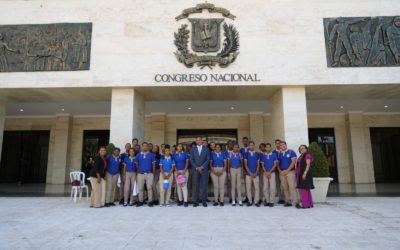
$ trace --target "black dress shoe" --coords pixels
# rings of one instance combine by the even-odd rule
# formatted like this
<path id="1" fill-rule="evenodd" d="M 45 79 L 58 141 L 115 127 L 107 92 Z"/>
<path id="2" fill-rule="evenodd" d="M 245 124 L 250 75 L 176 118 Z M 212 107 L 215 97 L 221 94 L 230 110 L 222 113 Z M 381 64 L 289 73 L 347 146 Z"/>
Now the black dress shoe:
<path id="1" fill-rule="evenodd" d="M 218 206 L 218 202 L 214 202 L 213 205 L 214 206 Z"/>
<path id="2" fill-rule="evenodd" d="M 291 207 L 293 205 L 290 203 L 285 203 L 284 207 Z"/>
<path id="3" fill-rule="evenodd" d="M 177 206 L 182 206 L 183 204 L 183 202 L 182 201 L 178 201 L 177 204 Z"/>
<path id="4" fill-rule="evenodd" d="M 153 203 L 155 204 L 153 205 L 159 205 L 159 201 L 157 200 L 156 199 Z"/>
<path id="5" fill-rule="evenodd" d="M 219 204 L 220 206 L 224 206 L 224 202 L 220 202 Z"/>
<path id="6" fill-rule="evenodd" d="M 113 203 L 109 203 L 110 206 L 115 206 L 115 203 L 111 202 Z"/>
<path id="7" fill-rule="evenodd" d="M 248 203 L 248 199 L 246 197 L 245 200 L 244 199 L 243 203 Z"/>
<path id="8" fill-rule="evenodd" d="M 184 202 L 184 207 L 188 207 L 188 202 Z"/>
<path id="9" fill-rule="evenodd" d="M 106 207 L 110 207 L 110 205 L 111 204 L 107 203 L 103 206 Z"/>
<path id="10" fill-rule="evenodd" d="M 232 203 L 232 199 L 229 199 L 229 203 Z"/>
<path id="11" fill-rule="evenodd" d="M 203 205 L 202 203 L 203 207 L 207 207 L 208 206 L 207 203 L 203 203 Z"/>
<path id="12" fill-rule="evenodd" d="M 212 202 L 208 199 L 206 199 L 206 202 Z"/>
<path id="13" fill-rule="evenodd" d="M 137 202 L 136 207 L 140 207 L 144 205 L 143 204 L 142 202 Z"/>
<path id="14" fill-rule="evenodd" d="M 285 204 L 285 201 L 284 200 L 280 200 L 279 199 L 278 204 Z"/>
<path id="15" fill-rule="evenodd" d="M 193 206 L 194 207 L 198 207 L 200 205 L 198 203 L 194 203 Z"/>
<path id="16" fill-rule="evenodd" d="M 296 204 L 295 208 L 296 207 L 298 209 L 302 209 L 303 208 L 300 204 Z"/>
<path id="17" fill-rule="evenodd" d="M 154 203 L 153 202 L 149 202 L 148 205 L 149 207 L 153 207 Z"/>
<path id="18" fill-rule="evenodd" d="M 249 202 L 250 203 L 247 203 L 248 208 L 249 207 L 253 205 L 253 204 Z"/>
<path id="19" fill-rule="evenodd" d="M 264 201 L 264 206 L 269 206 L 269 203 L 265 202 Z"/>
<path id="20" fill-rule="evenodd" d="M 274 207 L 274 203 L 269 203 L 269 207 Z"/>
<path id="21" fill-rule="evenodd" d="M 260 201 L 255 204 L 256 207 L 260 207 L 261 203 Z"/>
<path id="22" fill-rule="evenodd" d="M 124 199 L 121 199 L 119 202 L 120 206 L 122 204 L 124 204 Z"/>

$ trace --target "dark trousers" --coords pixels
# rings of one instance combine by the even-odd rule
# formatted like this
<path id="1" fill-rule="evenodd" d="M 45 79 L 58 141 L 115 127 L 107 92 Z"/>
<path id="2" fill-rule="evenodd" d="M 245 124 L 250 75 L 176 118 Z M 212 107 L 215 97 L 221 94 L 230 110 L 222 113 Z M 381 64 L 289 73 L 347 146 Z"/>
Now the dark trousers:
<path id="1" fill-rule="evenodd" d="M 199 203 L 199 187 L 201 182 L 202 191 L 201 189 L 202 195 L 202 201 L 205 202 L 207 201 L 207 182 L 209 177 L 207 168 L 206 170 L 205 168 L 202 173 L 200 173 L 194 169 L 193 168 L 193 172 L 194 192 L 194 201 L 195 203 Z"/>

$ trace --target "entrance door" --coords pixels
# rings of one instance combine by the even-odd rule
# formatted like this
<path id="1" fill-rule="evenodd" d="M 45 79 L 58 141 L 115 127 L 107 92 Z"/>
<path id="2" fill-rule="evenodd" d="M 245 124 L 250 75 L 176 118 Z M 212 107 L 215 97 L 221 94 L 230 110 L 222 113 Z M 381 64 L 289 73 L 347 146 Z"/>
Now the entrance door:
<path id="1" fill-rule="evenodd" d="M 400 158 L 400 128 L 371 128 L 370 130 L 372 149 L 374 170 L 376 182 L 400 182 L 400 164 L 399 166 Z"/>
<path id="2" fill-rule="evenodd" d="M 0 181 L 1 182 L 37 183 L 45 183 L 46 180 L 50 131 L 4 131 L 2 154 L 0 169 L 1 174 Z"/>
<path id="3" fill-rule="evenodd" d="M 309 142 L 317 142 L 318 144 L 321 148 L 327 158 L 328 161 L 330 165 L 330 177 L 334 179 L 333 182 L 338 182 L 337 164 L 336 157 L 336 150 L 334 130 L 333 128 L 310 128 L 309 131 Z"/>
<path id="4" fill-rule="evenodd" d="M 87 177 L 94 163 L 94 158 L 100 146 L 107 146 L 109 142 L 109 137 L 110 131 L 108 130 L 85 130 L 83 133 L 83 141 L 82 160 L 81 171 L 84 172 Z"/>
<path id="5" fill-rule="evenodd" d="M 237 142 L 237 129 L 177 129 L 177 143 L 182 143 L 185 145 L 189 145 L 196 140 L 196 137 L 200 136 L 209 143 L 214 142 L 222 146 L 220 147 L 224 150 L 226 146 L 228 141 L 233 140 Z"/>

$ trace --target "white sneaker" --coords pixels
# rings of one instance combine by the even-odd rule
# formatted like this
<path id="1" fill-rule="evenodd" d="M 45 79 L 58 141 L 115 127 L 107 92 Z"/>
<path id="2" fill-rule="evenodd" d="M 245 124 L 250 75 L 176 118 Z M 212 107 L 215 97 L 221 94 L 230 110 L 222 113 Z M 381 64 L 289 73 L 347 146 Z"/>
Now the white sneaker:
<path id="1" fill-rule="evenodd" d="M 239 206 L 243 206 L 242 201 L 239 201 Z"/>
<path id="2" fill-rule="evenodd" d="M 232 206 L 236 206 L 236 203 L 234 199 L 232 202 Z"/>
<path id="3" fill-rule="evenodd" d="M 166 207 L 170 207 L 169 203 L 168 205 L 167 203 Z"/>
<path id="4" fill-rule="evenodd" d="M 161 205 L 160 203 L 159 207 L 163 207 L 162 203 Z"/>

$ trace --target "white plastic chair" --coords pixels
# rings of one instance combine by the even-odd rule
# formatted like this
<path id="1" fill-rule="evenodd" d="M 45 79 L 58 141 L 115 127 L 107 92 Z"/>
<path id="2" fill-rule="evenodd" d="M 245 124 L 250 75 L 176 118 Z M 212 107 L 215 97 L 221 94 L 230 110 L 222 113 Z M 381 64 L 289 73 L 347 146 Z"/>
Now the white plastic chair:
<path id="1" fill-rule="evenodd" d="M 87 200 L 89 199 L 88 194 L 88 187 L 85 183 L 85 174 L 84 172 L 76 171 L 72 171 L 71 173 L 70 171 L 71 189 L 71 198 L 73 197 L 74 199 L 74 203 L 76 203 L 76 199 L 79 191 L 79 201 L 82 197 L 82 193 L 84 188 L 85 190 L 86 188 Z"/>

